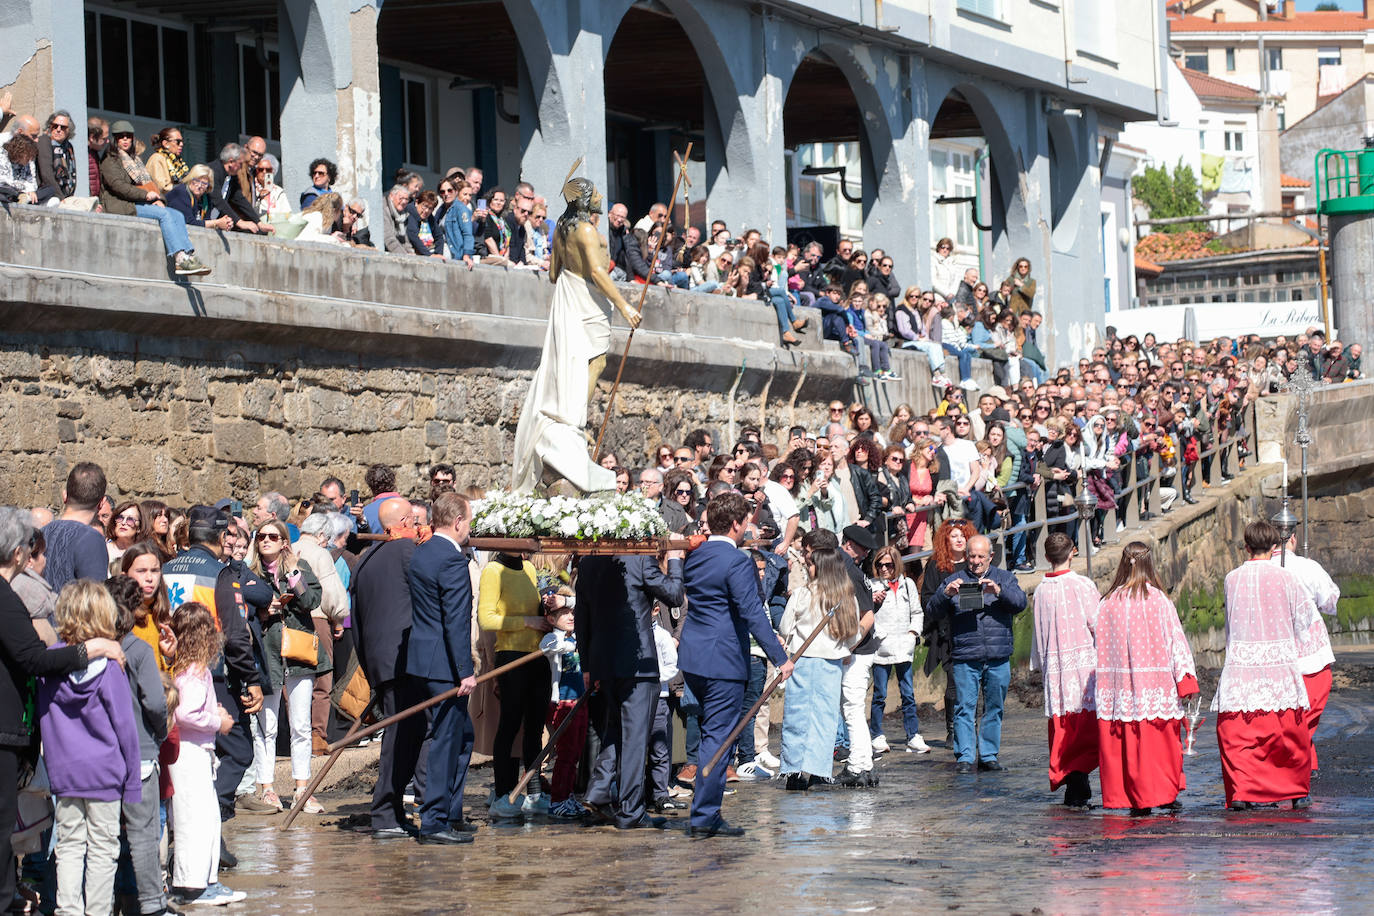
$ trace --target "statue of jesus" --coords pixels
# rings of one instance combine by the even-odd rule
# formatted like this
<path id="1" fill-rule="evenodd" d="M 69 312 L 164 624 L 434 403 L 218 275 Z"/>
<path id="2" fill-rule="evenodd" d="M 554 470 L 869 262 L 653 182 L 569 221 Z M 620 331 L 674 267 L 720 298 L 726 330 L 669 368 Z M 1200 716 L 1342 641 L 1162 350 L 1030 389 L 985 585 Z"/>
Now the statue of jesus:
<path id="1" fill-rule="evenodd" d="M 604 201 L 590 179 L 570 177 L 562 190 L 568 208 L 558 220 L 552 236 L 549 275 L 555 286 L 542 355 L 519 419 L 514 446 L 512 491 L 529 493 L 544 480 L 546 469 L 563 478 L 582 493 L 614 490 L 614 474 L 591 460 L 584 431 L 589 403 L 605 363 L 610 340 L 609 307 L 613 304 L 633 329 L 640 323 L 640 314 L 631 308 L 609 277 L 607 246 L 596 226 Z"/>

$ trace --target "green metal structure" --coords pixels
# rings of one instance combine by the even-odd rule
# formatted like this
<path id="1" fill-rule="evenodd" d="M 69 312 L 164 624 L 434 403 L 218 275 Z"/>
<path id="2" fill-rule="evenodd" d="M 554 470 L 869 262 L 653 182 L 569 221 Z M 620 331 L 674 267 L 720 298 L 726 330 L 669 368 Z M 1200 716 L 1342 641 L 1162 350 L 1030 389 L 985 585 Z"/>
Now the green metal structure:
<path id="1" fill-rule="evenodd" d="M 1324 149 L 1315 156 L 1315 176 L 1316 208 L 1321 215 L 1354 215 L 1374 213 L 1374 146 L 1359 150 L 1343 151 Z"/>

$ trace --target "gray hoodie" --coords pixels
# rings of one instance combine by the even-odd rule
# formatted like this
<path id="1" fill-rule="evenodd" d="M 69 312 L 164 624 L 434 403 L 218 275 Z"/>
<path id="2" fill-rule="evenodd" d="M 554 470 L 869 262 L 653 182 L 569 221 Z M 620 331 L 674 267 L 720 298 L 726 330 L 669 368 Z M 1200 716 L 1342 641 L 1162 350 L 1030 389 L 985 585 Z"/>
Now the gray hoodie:
<path id="1" fill-rule="evenodd" d="M 126 659 L 126 671 L 134 706 L 134 722 L 138 736 L 140 761 L 157 761 L 160 746 L 167 736 L 167 712 L 166 699 L 154 651 L 144 640 L 131 633 L 120 640 Z"/>

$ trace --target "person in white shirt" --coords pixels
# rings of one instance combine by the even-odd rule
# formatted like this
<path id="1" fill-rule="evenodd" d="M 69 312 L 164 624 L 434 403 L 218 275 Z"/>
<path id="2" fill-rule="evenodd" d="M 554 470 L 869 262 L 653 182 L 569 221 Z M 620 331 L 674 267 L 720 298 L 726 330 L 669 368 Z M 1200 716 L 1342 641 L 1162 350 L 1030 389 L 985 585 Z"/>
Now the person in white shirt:
<path id="1" fill-rule="evenodd" d="M 657 812 L 683 807 L 670 796 L 669 779 L 671 770 L 672 714 L 668 700 L 670 683 L 678 674 L 676 641 L 663 627 L 656 613 L 651 621 L 659 666 L 660 693 L 650 734 L 647 760 L 650 774 L 651 809 Z"/>
<path id="2" fill-rule="evenodd" d="M 1313 774 L 1319 769 L 1314 737 L 1331 690 L 1334 657 L 1326 627 L 1322 625 L 1308 627 L 1298 636 L 1299 650 L 1298 670 L 1303 676 L 1309 703 L 1305 716 L 1309 734 L 1312 739 L 1310 769 Z M 1296 553 L 1297 542 L 1296 535 L 1291 535 L 1284 551 L 1277 543 L 1271 550 L 1270 563 L 1283 566 L 1294 578 L 1322 615 L 1335 616 L 1341 591 L 1320 563 Z"/>

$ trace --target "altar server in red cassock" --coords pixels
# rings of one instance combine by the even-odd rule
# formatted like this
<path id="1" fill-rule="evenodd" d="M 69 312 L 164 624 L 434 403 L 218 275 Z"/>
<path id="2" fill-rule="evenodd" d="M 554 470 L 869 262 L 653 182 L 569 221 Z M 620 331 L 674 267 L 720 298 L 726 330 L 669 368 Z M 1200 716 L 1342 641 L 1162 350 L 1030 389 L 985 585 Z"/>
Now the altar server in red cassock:
<path id="1" fill-rule="evenodd" d="M 1305 632 L 1297 634 L 1299 646 L 1299 670 L 1303 675 L 1309 701 L 1306 722 L 1312 742 L 1311 769 L 1314 773 L 1319 769 L 1315 741 L 1315 733 L 1330 694 L 1334 657 L 1325 624 L 1318 617 L 1317 624 L 1309 626 Z M 1295 576 L 1322 615 L 1333 616 L 1337 614 L 1340 590 L 1326 570 L 1315 560 L 1296 554 L 1296 535 L 1292 535 L 1284 552 L 1277 544 L 1272 550 L 1270 563 L 1282 565 Z"/>
<path id="2" fill-rule="evenodd" d="M 1046 538 L 1045 554 L 1052 567 L 1034 592 L 1034 636 L 1031 649 L 1031 669 L 1043 671 L 1044 704 L 1048 723 L 1050 790 L 1066 786 L 1064 804 L 1071 807 L 1087 807 L 1091 795 L 1088 774 L 1098 767 L 1099 749 L 1095 694 L 1097 655 L 1094 638 L 1100 595 L 1093 581 L 1069 570 L 1075 545 L 1065 534 L 1055 533 Z"/>
<path id="3" fill-rule="evenodd" d="M 1217 728 L 1227 806 L 1239 810 L 1281 801 L 1292 801 L 1294 808 L 1309 804 L 1311 742 L 1305 719 L 1309 705 L 1307 689 L 1298 666 L 1300 655 L 1298 633 L 1306 634 L 1319 613 L 1293 574 L 1268 562 L 1270 549 L 1279 537 L 1273 525 L 1260 519 L 1246 526 L 1244 537 L 1249 560 L 1226 576 L 1227 644 L 1226 659 L 1212 707 L 1217 713 Z"/>
<path id="4" fill-rule="evenodd" d="M 1114 581 L 1100 605 L 1095 632 L 1097 654 L 1096 697 L 1100 752 L 1099 765 L 1104 808 L 1130 808 L 1133 814 L 1147 814 L 1155 806 L 1178 808 L 1177 796 L 1187 786 L 1182 771 L 1181 721 L 1184 717 L 1182 699 L 1199 693 L 1192 654 L 1174 605 L 1164 593 L 1154 569 L 1150 547 L 1136 540 L 1126 545 Z"/>

